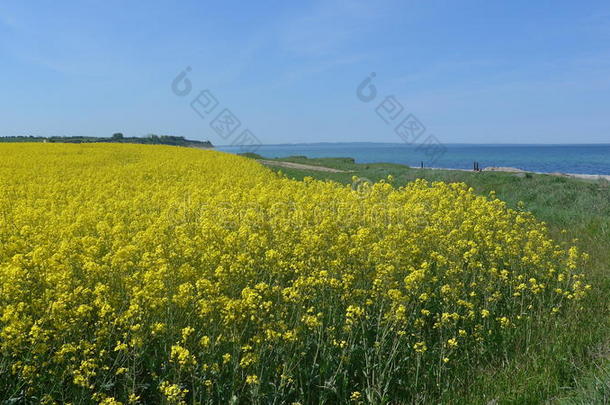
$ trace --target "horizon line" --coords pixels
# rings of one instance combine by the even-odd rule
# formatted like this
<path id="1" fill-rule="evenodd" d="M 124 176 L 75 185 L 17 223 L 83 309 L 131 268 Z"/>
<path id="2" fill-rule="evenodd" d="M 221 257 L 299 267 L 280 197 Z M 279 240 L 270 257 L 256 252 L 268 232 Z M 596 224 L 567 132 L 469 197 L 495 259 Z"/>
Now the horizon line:
<path id="1" fill-rule="evenodd" d="M 444 142 L 443 145 L 458 145 L 481 146 L 610 146 L 610 142 L 594 143 L 482 143 L 460 142 Z M 283 143 L 278 143 L 260 144 L 260 146 L 286 146 L 309 145 L 322 145 L 345 144 L 373 144 L 402 145 L 406 146 L 417 147 L 419 144 L 409 144 L 402 142 L 384 142 L 362 141 L 346 141 L 344 142 L 305 142 Z M 231 147 L 238 148 L 240 145 L 215 145 L 215 147 Z"/>

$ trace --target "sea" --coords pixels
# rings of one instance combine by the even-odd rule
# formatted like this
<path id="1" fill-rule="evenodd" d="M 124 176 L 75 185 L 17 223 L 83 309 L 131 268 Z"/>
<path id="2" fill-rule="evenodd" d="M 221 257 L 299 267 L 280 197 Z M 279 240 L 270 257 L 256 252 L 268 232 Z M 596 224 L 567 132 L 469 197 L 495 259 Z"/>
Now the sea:
<path id="1" fill-rule="evenodd" d="M 401 143 L 320 143 L 261 145 L 256 149 L 256 153 L 267 158 L 276 158 L 294 156 L 305 156 L 309 158 L 330 157 L 352 157 L 358 163 L 369 163 L 382 162 L 403 164 L 413 167 L 426 167 L 460 169 L 473 169 L 476 161 L 480 169 L 487 167 L 513 167 L 527 171 L 549 173 L 599 174 L 610 175 L 610 144 L 573 144 L 551 145 L 513 144 L 509 145 L 491 144 L 446 144 L 432 148 Z M 220 146 L 215 149 L 232 153 L 240 153 L 244 151 L 238 146 Z"/>

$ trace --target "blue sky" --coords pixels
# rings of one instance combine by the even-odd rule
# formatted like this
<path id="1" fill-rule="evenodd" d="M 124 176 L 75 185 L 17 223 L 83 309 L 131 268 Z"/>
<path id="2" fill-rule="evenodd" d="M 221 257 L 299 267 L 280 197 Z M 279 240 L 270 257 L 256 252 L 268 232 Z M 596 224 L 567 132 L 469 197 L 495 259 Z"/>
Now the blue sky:
<path id="1" fill-rule="evenodd" d="M 74 135 L 107 136 L 119 131 L 131 137 L 151 133 L 180 135 L 195 139 L 208 139 L 217 144 L 226 143 L 208 126 L 213 117 L 200 118 L 189 105 L 200 90 L 208 89 L 219 100 L 219 108 L 228 108 L 264 143 L 371 141 L 376 142 L 401 142 L 400 138 L 375 113 L 376 104 L 391 94 L 404 106 L 405 112 L 414 114 L 443 143 L 610 143 L 610 3 L 606 1 L 418 1 L 311 1 L 298 2 L 178 1 L 4 1 L 0 5 L 0 135 Z M 356 87 L 373 71 L 379 97 L 365 104 L 356 97 Z M 172 93 L 171 82 L 189 65 L 193 91 L 183 98 Z"/>

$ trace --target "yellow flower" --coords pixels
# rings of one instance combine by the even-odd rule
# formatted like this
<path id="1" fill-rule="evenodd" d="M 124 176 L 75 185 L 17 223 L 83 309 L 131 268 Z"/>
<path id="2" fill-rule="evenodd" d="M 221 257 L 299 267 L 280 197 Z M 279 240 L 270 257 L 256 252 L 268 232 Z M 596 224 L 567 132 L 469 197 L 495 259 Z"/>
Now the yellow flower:
<path id="1" fill-rule="evenodd" d="M 177 363 L 181 366 L 193 365 L 197 363 L 195 359 L 190 353 L 189 350 L 179 345 L 173 345 L 171 348 L 171 360 Z"/>
<path id="2" fill-rule="evenodd" d="M 159 388 L 161 392 L 164 397 L 169 403 L 175 404 L 179 404 L 181 405 L 186 403 L 183 400 L 188 391 L 187 389 L 183 389 L 177 384 L 171 384 L 167 381 L 163 381 L 160 385 Z"/>
<path id="3" fill-rule="evenodd" d="M 366 372 L 384 367 L 380 362 L 386 351 L 401 361 L 387 383 L 415 386 L 413 364 L 421 368 L 419 386 L 432 386 L 445 361 L 460 364 L 477 355 L 452 349 L 458 346 L 491 348 L 505 328 L 515 326 L 515 334 L 524 333 L 512 321 L 537 327 L 549 316 L 577 311 L 591 286 L 579 271 L 586 256 L 577 249 L 553 242 L 545 225 L 523 210 L 513 210 L 493 195 L 479 196 L 465 184 L 417 180 L 396 188 L 391 176 L 377 184 L 355 177 L 352 186 L 309 178 L 300 181 L 278 174 L 254 160 L 220 152 L 168 146 L 113 144 L 0 144 L 0 347 L 7 374 L 6 392 L 23 392 L 50 403 L 60 391 L 64 402 L 109 403 L 116 400 L 98 391 L 102 384 L 138 403 L 133 377 L 150 375 L 150 403 L 185 404 L 189 388 L 200 402 L 231 400 L 218 393 L 234 392 L 237 402 L 266 401 L 226 376 L 228 364 L 238 364 L 248 386 L 283 375 L 278 392 L 302 392 L 312 371 L 302 359 L 316 354 L 316 361 L 337 365 L 344 374 L 359 352 L 372 353 Z M 58 386 L 49 385 L 52 376 L 70 376 Z M 364 393 L 345 393 L 355 401 L 363 401 Z M 70 398 L 71 387 L 78 385 L 79 398 Z"/>
<path id="4" fill-rule="evenodd" d="M 418 342 L 414 344 L 413 348 L 416 352 L 421 353 L 423 353 L 427 351 L 427 347 L 425 342 Z"/>
<path id="5" fill-rule="evenodd" d="M 246 378 L 246 382 L 248 385 L 252 385 L 257 384 L 259 383 L 259 379 L 257 375 L 248 375 Z"/>

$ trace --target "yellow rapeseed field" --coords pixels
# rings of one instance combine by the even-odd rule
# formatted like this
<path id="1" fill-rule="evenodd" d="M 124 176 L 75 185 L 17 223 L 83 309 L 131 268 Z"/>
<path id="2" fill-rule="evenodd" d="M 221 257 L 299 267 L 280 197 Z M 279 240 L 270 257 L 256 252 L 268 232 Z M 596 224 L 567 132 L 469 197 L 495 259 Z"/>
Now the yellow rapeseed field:
<path id="1" fill-rule="evenodd" d="M 442 391 L 454 376 L 504 354 L 504 348 L 517 342 L 526 350 L 528 330 L 577 308 L 588 287 L 580 271 L 583 255 L 573 247 L 556 245 L 549 237 L 545 226 L 526 212 L 512 210 L 493 196 L 477 196 L 463 184 L 415 182 L 397 189 L 389 180 L 372 185 L 356 180 L 357 187 L 307 179 L 303 182 L 285 178 L 248 159 L 217 152 L 174 147 L 106 144 L 0 144 L 0 397 L 14 401 L 117 404 L 156 403 L 360 403 L 407 402 L 421 394 Z"/>

